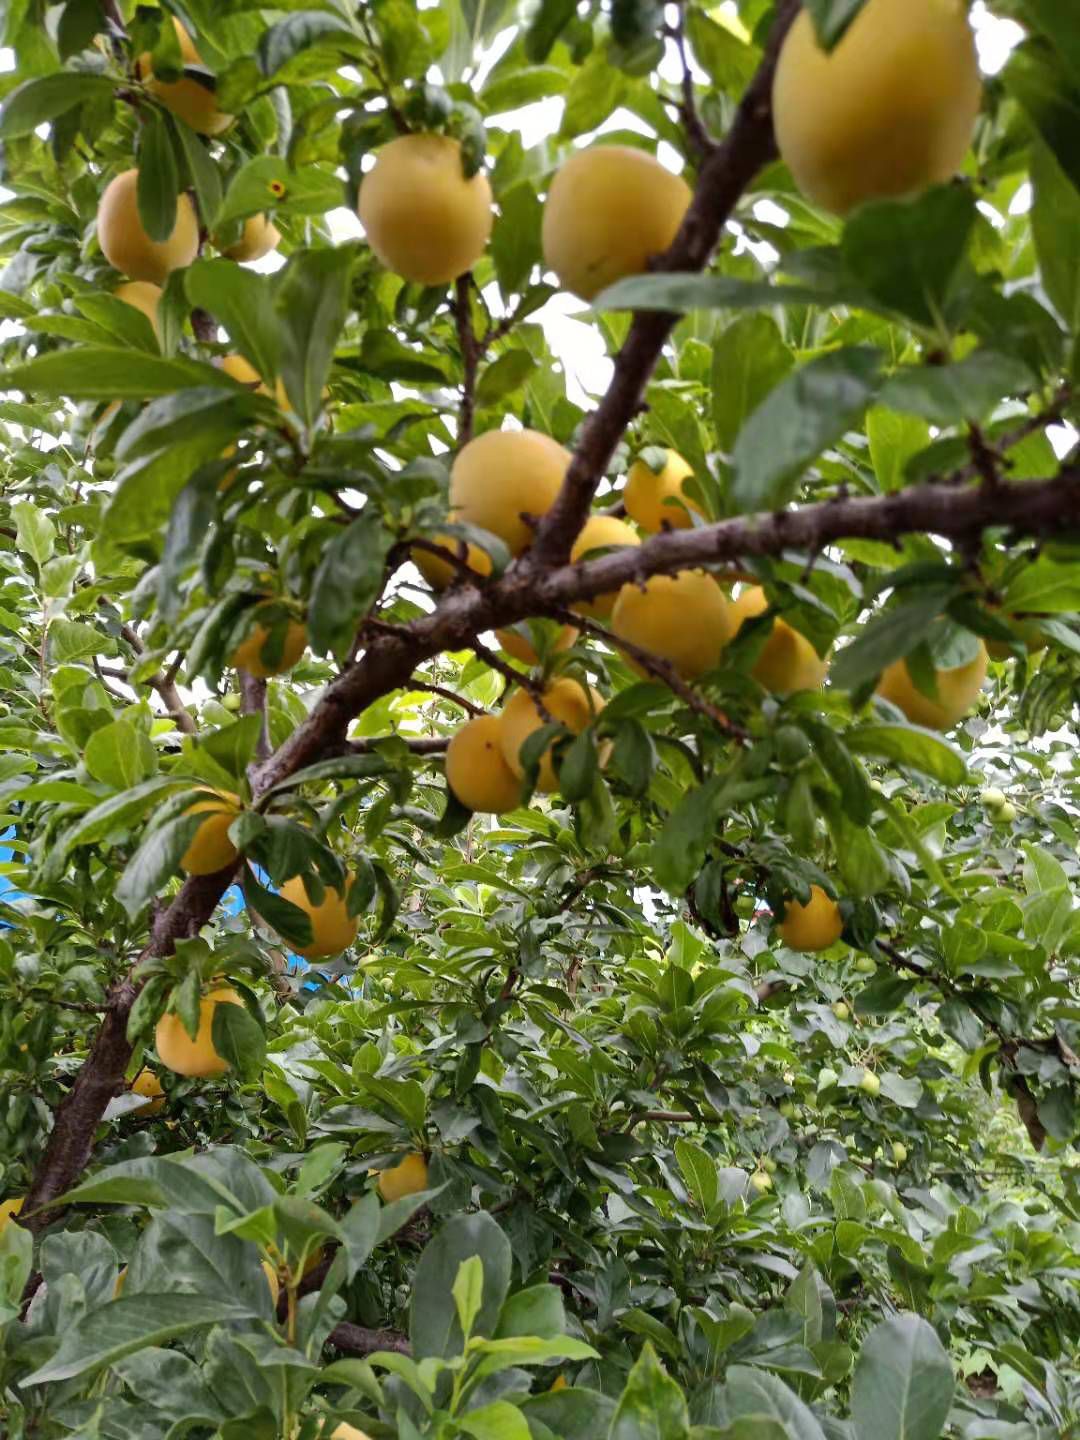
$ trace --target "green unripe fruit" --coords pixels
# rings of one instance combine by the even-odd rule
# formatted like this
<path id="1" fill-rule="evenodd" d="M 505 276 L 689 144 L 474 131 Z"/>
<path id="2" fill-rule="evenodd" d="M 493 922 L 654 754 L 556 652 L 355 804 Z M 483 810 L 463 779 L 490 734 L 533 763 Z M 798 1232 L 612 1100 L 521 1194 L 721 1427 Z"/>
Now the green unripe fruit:
<path id="1" fill-rule="evenodd" d="M 859 955 L 854 962 L 854 967 L 857 973 L 868 975 L 875 974 L 878 966 L 871 956 L 867 955 Z"/>
<path id="2" fill-rule="evenodd" d="M 892 1156 L 895 1163 L 901 1165 L 905 1163 L 908 1157 L 908 1151 L 906 1146 L 901 1142 L 897 1141 L 892 1143 Z"/>
<path id="3" fill-rule="evenodd" d="M 773 1188 L 773 1182 L 770 1175 L 764 1169 L 759 1169 L 752 1173 L 749 1179 L 749 1186 L 760 1194 L 764 1194 Z"/>
<path id="4" fill-rule="evenodd" d="M 1001 825 L 1010 825 L 1016 821 L 1018 813 L 1016 808 L 1011 802 L 1007 802 L 1001 806 L 994 817 L 994 823 Z"/>
<path id="5" fill-rule="evenodd" d="M 238 712 L 241 707 L 242 699 L 240 695 L 234 692 L 230 692 L 222 697 L 221 702 L 222 706 L 228 711 L 233 712 Z"/>
<path id="6" fill-rule="evenodd" d="M 779 1114 L 786 1119 L 790 1119 L 794 1117 L 796 1112 L 796 1106 L 794 1102 L 790 1100 L 786 1100 L 781 1102 L 778 1108 Z"/>
<path id="7" fill-rule="evenodd" d="M 859 1082 L 859 1088 L 871 1097 L 875 1097 L 880 1093 L 881 1085 L 879 1077 L 873 1072 L 865 1069 Z"/>
<path id="8" fill-rule="evenodd" d="M 980 801 L 987 809 L 997 809 L 1007 803 L 1007 798 L 1003 791 L 996 787 L 989 787 L 982 790 L 980 794 Z"/>
<path id="9" fill-rule="evenodd" d="M 847 1021 L 850 1017 L 850 1010 L 848 1005 L 842 1001 L 838 1001 L 831 1006 L 832 1012 L 837 1019 L 841 1021 Z"/>
<path id="10" fill-rule="evenodd" d="M 766 1155 L 762 1161 L 760 1168 L 765 1171 L 768 1175 L 776 1175 L 776 1162 L 771 1155 Z"/>

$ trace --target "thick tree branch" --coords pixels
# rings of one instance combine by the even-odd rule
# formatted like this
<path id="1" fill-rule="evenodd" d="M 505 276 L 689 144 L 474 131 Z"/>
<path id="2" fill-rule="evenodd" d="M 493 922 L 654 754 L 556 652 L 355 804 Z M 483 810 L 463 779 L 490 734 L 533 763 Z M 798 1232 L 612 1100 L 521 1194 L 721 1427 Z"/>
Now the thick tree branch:
<path id="1" fill-rule="evenodd" d="M 26 1196 L 19 1221 L 35 1233 L 49 1223 L 52 1212 L 40 1209 L 73 1186 L 89 1161 L 96 1130 L 110 1099 L 120 1092 L 133 1049 L 126 1038 L 127 1021 L 142 984 L 136 977 L 137 963 L 127 975 L 111 987 L 106 1002 L 106 1014 L 86 1060 L 76 1076 L 73 1086 L 55 1112 L 53 1129 Z M 173 903 L 157 915 L 149 944 L 140 958 L 170 954 L 176 940 L 196 935 L 218 904 L 234 873 L 232 867 L 215 875 L 188 878 Z"/>
<path id="2" fill-rule="evenodd" d="M 359 1357 L 365 1357 L 381 1351 L 409 1356 L 411 1350 L 408 1339 L 402 1333 L 389 1329 L 370 1329 L 347 1322 L 340 1322 L 331 1332 L 326 1343 L 343 1353 Z"/>
<path id="3" fill-rule="evenodd" d="M 242 705 L 242 712 L 247 715 L 254 714 L 261 717 L 260 731 L 256 747 L 256 757 L 258 762 L 265 762 L 271 754 L 267 715 L 267 681 L 240 670 L 239 675 Z"/>
<path id="4" fill-rule="evenodd" d="M 599 406 L 587 418 L 559 497 L 538 527 L 535 542 L 523 563 L 533 572 L 564 561 L 588 514 L 593 495 L 625 431 L 643 401 L 645 389 L 663 347 L 679 317 L 671 313 L 651 312 L 637 314 L 616 361 L 613 381 Z M 776 154 L 771 105 L 772 83 L 780 46 L 799 9 L 801 0 L 782 0 L 762 64 L 743 99 L 727 135 L 703 164 L 694 196 L 672 247 L 654 263 L 656 271 L 700 271 L 706 266 L 739 199 L 754 177 Z"/>

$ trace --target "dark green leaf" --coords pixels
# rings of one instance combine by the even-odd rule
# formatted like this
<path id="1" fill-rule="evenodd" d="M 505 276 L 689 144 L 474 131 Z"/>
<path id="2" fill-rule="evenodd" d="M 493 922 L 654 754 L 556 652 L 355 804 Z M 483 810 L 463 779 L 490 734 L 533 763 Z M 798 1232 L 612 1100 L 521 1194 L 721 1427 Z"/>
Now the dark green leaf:
<path id="1" fill-rule="evenodd" d="M 109 96 L 113 88 L 113 81 L 104 75 L 66 71 L 26 81 L 7 98 L 0 113 L 0 138 L 9 139 L 29 134 L 41 124 L 62 115 L 77 105 Z"/>
<path id="2" fill-rule="evenodd" d="M 359 622 L 368 611 L 382 588 L 385 563 L 392 539 L 373 506 L 369 506 L 357 519 L 334 537 L 326 547 L 313 583 L 308 620 L 310 646 L 317 653 L 332 652 L 340 657 L 347 653 L 353 642 Z"/>
<path id="3" fill-rule="evenodd" d="M 139 216 L 143 227 L 149 237 L 156 242 L 166 242 L 175 228 L 177 216 L 177 200 L 180 184 L 175 152 L 165 121 L 158 110 L 150 110 L 146 115 L 140 138 L 137 196 Z"/>
<path id="4" fill-rule="evenodd" d="M 956 1386 L 950 1361 L 934 1329 L 920 1317 L 904 1313 L 878 1325 L 864 1343 L 857 1363 L 852 1386 L 851 1407 L 859 1440 L 938 1440 L 950 1411 Z"/>
<path id="5" fill-rule="evenodd" d="M 290 403 L 302 422 L 310 426 L 321 409 L 321 400 L 335 346 L 347 315 L 349 278 L 356 254 L 348 245 L 335 248 L 298 252 L 281 274 L 275 303 L 282 330 L 281 372 Z"/>
<path id="6" fill-rule="evenodd" d="M 780 508 L 793 497 L 799 478 L 810 463 L 861 419 L 879 384 L 880 352 L 865 348 L 845 348 L 810 361 L 776 386 L 742 427 L 731 458 L 735 470 L 730 499 L 739 512 Z"/>
<path id="7" fill-rule="evenodd" d="M 483 1300 L 474 1329 L 478 1335 L 493 1336 L 510 1281 L 512 1259 L 510 1243 L 495 1221 L 485 1212 L 456 1215 L 436 1234 L 421 1256 L 414 1275 L 410 1311 L 410 1336 L 414 1359 L 431 1357 L 449 1358 L 460 1353 L 463 1339 L 451 1290 L 460 1265 L 474 1255 L 482 1260 L 484 1271 Z"/>
<path id="8" fill-rule="evenodd" d="M 228 259 L 198 260 L 188 270 L 185 280 L 186 290 L 192 305 L 203 308 L 222 324 L 239 352 L 245 356 L 271 387 L 279 371 L 281 344 L 281 325 L 272 303 L 272 282 L 269 278 Z"/>
<path id="9" fill-rule="evenodd" d="M 743 424 L 768 394 L 788 373 L 794 365 L 794 356 L 785 343 L 775 321 L 766 314 L 748 314 L 737 319 L 720 335 L 713 347 L 712 389 L 713 415 L 721 448 L 731 452 Z"/>

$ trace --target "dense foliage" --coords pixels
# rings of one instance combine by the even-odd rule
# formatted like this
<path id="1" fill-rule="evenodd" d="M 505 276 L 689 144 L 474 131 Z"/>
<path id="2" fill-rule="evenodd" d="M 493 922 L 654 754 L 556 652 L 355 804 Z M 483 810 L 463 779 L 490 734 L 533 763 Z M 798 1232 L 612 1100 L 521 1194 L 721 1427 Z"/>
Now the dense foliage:
<path id="1" fill-rule="evenodd" d="M 1080 1434 L 1080 796 L 1075 730 L 1080 658 L 1080 477 L 1073 447 L 1080 326 L 1080 30 L 1067 5 L 1021 0 L 988 6 L 1024 31 L 1001 73 L 988 78 L 962 176 L 837 217 L 806 200 L 772 147 L 767 83 L 796 4 L 463 0 L 294 3 L 11 0 L 0 16 L 16 68 L 2 77 L 0 635 L 0 786 L 5 826 L 0 921 L 0 1434 L 28 1437 L 409 1440 L 1042 1440 Z M 558 286 L 541 226 L 552 173 L 603 125 L 603 140 L 656 155 L 707 197 L 664 262 L 573 310 L 618 361 L 607 397 L 587 395 L 550 347 Z M 405 282 L 353 235 L 372 154 L 408 130 L 454 137 L 465 183 L 486 174 L 498 213 L 480 259 L 448 283 Z M 549 436 L 577 457 L 533 553 L 449 503 L 454 453 L 505 423 Z M 500 713 L 513 688 L 539 707 L 505 814 L 473 816 L 446 784 L 445 745 L 471 716 Z M 585 512 L 631 512 L 628 471 L 648 490 L 674 451 L 689 475 L 638 551 L 607 530 L 587 564 L 568 563 Z M 669 654 L 640 618 L 656 579 L 705 565 L 718 615 L 763 594 L 716 642 L 697 604 L 673 603 Z M 136 166 L 117 234 L 173 245 L 191 209 L 190 250 L 124 295 L 101 196 Z M 805 0 L 821 42 L 834 45 L 885 1 Z M 580 724 L 543 704 L 557 678 L 595 687 Z M 792 917 L 819 902 L 825 931 L 807 939 Z M 498 504 L 511 506 L 512 463 L 488 476 Z M 390 240 L 430 248 L 421 224 Z"/>

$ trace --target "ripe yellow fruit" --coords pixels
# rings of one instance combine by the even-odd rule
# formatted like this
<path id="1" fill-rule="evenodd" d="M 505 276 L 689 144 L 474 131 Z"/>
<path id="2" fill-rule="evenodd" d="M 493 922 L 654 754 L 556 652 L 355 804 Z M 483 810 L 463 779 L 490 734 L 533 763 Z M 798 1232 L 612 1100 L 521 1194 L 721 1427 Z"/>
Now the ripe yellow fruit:
<path id="1" fill-rule="evenodd" d="M 899 708 L 912 724 L 943 731 L 951 728 L 969 712 L 975 702 L 987 674 L 988 658 L 986 649 L 980 640 L 978 652 L 973 660 L 961 666 L 935 672 L 939 700 L 934 700 L 917 689 L 905 660 L 895 662 L 884 670 L 875 692 Z"/>
<path id="2" fill-rule="evenodd" d="M 286 624 L 285 636 L 278 658 L 273 660 L 263 655 L 263 651 L 274 627 L 255 621 L 244 640 L 237 646 L 230 658 L 230 664 L 256 678 L 269 678 L 290 671 L 299 661 L 307 645 L 307 627 L 299 620 L 289 619 Z"/>
<path id="3" fill-rule="evenodd" d="M 123 283 L 114 290 L 114 296 L 142 312 L 149 320 L 160 342 L 160 334 L 158 309 L 162 296 L 162 291 L 160 287 L 149 282 L 136 280 Z"/>
<path id="4" fill-rule="evenodd" d="M 672 576 L 656 575 L 642 585 L 627 583 L 620 592 L 610 620 L 614 634 L 671 663 L 683 678 L 692 679 L 715 667 L 736 628 L 731 605 L 713 577 L 700 570 L 684 570 Z"/>
<path id="5" fill-rule="evenodd" d="M 137 198 L 138 170 L 130 169 L 113 178 L 102 194 L 97 213 L 97 236 L 102 253 L 114 268 L 134 279 L 162 285 L 172 270 L 190 265 L 197 255 L 199 241 L 197 216 L 191 199 L 186 193 L 178 196 L 175 225 L 168 239 L 162 242 L 152 240 L 146 232 L 139 217 Z"/>
<path id="6" fill-rule="evenodd" d="M 369 1436 L 364 1432 L 346 1422 L 341 1422 L 332 1433 L 331 1440 L 370 1440 Z"/>
<path id="7" fill-rule="evenodd" d="M 414 546 L 410 552 L 410 558 L 434 590 L 444 590 L 460 572 L 448 561 L 444 560 L 424 549 Z M 476 574 L 483 577 L 491 575 L 493 566 L 490 555 L 480 547 L 470 542 L 466 542 L 465 565 Z M 449 535 L 442 534 L 431 537 L 434 543 L 456 555 L 460 554 L 461 538 Z"/>
<path id="8" fill-rule="evenodd" d="M 148 1103 L 138 1108 L 139 1112 L 148 1116 L 160 1113 L 164 1108 L 166 1103 L 164 1090 L 158 1077 L 152 1070 L 144 1067 L 133 1079 L 130 1088 L 132 1094 L 146 1097 Z"/>
<path id="9" fill-rule="evenodd" d="M 617 546 L 640 546 L 640 538 L 632 526 L 620 519 L 611 516 L 595 515 L 587 519 L 571 549 L 570 560 L 575 563 L 585 558 L 591 552 Z M 572 607 L 576 612 L 597 619 L 605 619 L 610 616 L 618 595 L 617 590 L 598 595 L 587 601 L 579 601 Z"/>
<path id="10" fill-rule="evenodd" d="M 449 499 L 459 518 L 499 537 L 516 556 L 532 544 L 533 528 L 522 516 L 540 517 L 548 511 L 558 494 L 572 456 L 552 438 L 532 430 L 485 432 L 462 447 L 451 468 Z"/>
<path id="11" fill-rule="evenodd" d="M 841 216 L 867 200 L 915 194 L 952 176 L 963 163 L 981 102 L 981 83 L 973 34 L 968 19 L 968 0 L 870 0 L 830 55 L 819 47 L 808 11 L 799 14 L 783 45 L 774 82 L 773 107 L 778 147 L 803 195 Z"/>
<path id="12" fill-rule="evenodd" d="M 810 641 L 781 618 L 777 617 L 752 669 L 753 676 L 765 688 L 776 695 L 820 688 L 827 674 L 828 662 L 820 658 Z M 752 587 L 742 591 L 734 602 L 735 628 L 737 632 L 746 621 L 764 613 L 768 608 L 768 600 L 762 587 Z"/>
<path id="13" fill-rule="evenodd" d="M 275 1310 L 280 1296 L 280 1281 L 276 1270 L 269 1260 L 264 1259 L 260 1261 L 260 1266 L 265 1276 Z"/>
<path id="14" fill-rule="evenodd" d="M 192 1040 L 177 1013 L 165 1013 L 159 1018 L 155 1031 L 155 1045 L 161 1062 L 173 1072 L 187 1077 L 210 1078 L 222 1076 L 230 1068 L 229 1062 L 222 1058 L 214 1048 L 212 1038 L 213 1016 L 219 1004 L 243 1004 L 241 997 L 234 989 L 226 985 L 213 988 L 200 1002 L 200 1017 L 196 1037 Z"/>
<path id="15" fill-rule="evenodd" d="M 501 716 L 477 716 L 462 726 L 452 737 L 446 753 L 446 775 L 449 786 L 460 803 L 473 812 L 503 814 L 521 805 L 521 781 L 505 760 L 501 746 Z"/>
<path id="16" fill-rule="evenodd" d="M 223 250 L 223 254 L 240 263 L 248 263 L 258 261 L 277 248 L 281 239 L 280 233 L 270 219 L 262 212 L 249 217 L 244 221 L 240 239 Z"/>
<path id="17" fill-rule="evenodd" d="M 234 796 L 213 795 L 208 799 L 199 801 L 187 808 L 184 814 L 206 813 L 208 818 L 200 824 L 180 861 L 180 868 L 186 874 L 195 876 L 214 874 L 235 862 L 238 852 L 228 837 L 229 828 L 239 812 L 238 798 Z"/>
<path id="18" fill-rule="evenodd" d="M 588 301 L 621 278 L 645 272 L 650 258 L 666 251 L 673 241 L 692 198 L 687 182 L 665 169 L 655 157 L 631 146 L 597 145 L 573 154 L 554 176 L 547 195 L 542 224 L 542 244 L 545 266 L 556 273 L 563 287 Z"/>
<path id="19" fill-rule="evenodd" d="M 584 730 L 603 708 L 604 700 L 595 690 L 569 678 L 556 679 L 543 693 L 542 700 L 545 708 L 554 721 L 560 722 L 576 735 Z M 500 716 L 500 741 L 507 764 L 517 777 L 525 775 L 520 758 L 520 749 L 531 734 L 551 722 L 540 712 L 531 694 L 526 689 L 517 689 L 509 699 Z M 552 763 L 551 746 L 548 746 L 540 761 L 536 789 L 543 794 L 558 790 L 558 780 Z"/>
<path id="20" fill-rule="evenodd" d="M 536 665 L 539 660 L 538 653 L 528 636 L 515 629 L 507 628 L 495 632 L 501 646 L 509 655 L 527 665 Z M 554 652 L 559 653 L 572 647 L 581 632 L 572 626 L 564 626 L 555 641 Z"/>
<path id="21" fill-rule="evenodd" d="M 198 133 L 209 136 L 218 135 L 228 128 L 234 117 L 218 109 L 214 90 L 192 78 L 185 77 L 172 82 L 163 81 L 153 76 L 150 54 L 140 56 L 137 66 L 140 77 L 146 81 L 148 90 L 170 111 Z M 173 21 L 184 67 L 207 68 L 186 28 L 173 16 Z"/>
<path id="22" fill-rule="evenodd" d="M 443 285 L 468 271 L 484 252 L 493 225 L 492 194 L 488 180 L 481 173 L 466 179 L 459 141 L 431 133 L 400 136 L 379 150 L 374 167 L 361 181 L 358 211 L 369 245 L 383 264 L 406 280 L 425 285 Z"/>
<path id="23" fill-rule="evenodd" d="M 7 1199 L 0 1203 L 0 1235 L 12 1218 L 21 1212 L 25 1197 L 20 1196 Z"/>
<path id="24" fill-rule="evenodd" d="M 220 358 L 220 368 L 239 383 L 245 386 L 256 389 L 260 394 L 270 394 L 259 373 L 251 363 L 242 355 L 238 353 L 232 353 Z"/>
<path id="25" fill-rule="evenodd" d="M 344 894 L 333 887 L 325 887 L 322 901 L 316 905 L 309 899 L 301 876 L 297 875 L 285 882 L 279 891 L 282 897 L 296 906 L 309 916 L 312 928 L 312 941 L 305 947 L 291 947 L 300 955 L 309 960 L 340 955 L 354 942 L 358 931 L 359 917 L 350 917 L 347 908 L 347 895 L 352 876 L 348 877 Z"/>
<path id="26" fill-rule="evenodd" d="M 422 1153 L 414 1152 L 405 1157 L 398 1165 L 379 1172 L 378 1191 L 385 1204 L 424 1191 L 428 1186 L 428 1167 L 426 1158 Z"/>
<path id="27" fill-rule="evenodd" d="M 776 927 L 784 943 L 791 949 L 806 953 L 825 950 L 837 941 L 842 933 L 843 921 L 838 905 L 822 888 L 814 883 L 808 903 L 804 905 L 793 899 L 786 903 L 784 919 Z"/>
<path id="28" fill-rule="evenodd" d="M 693 475 L 693 470 L 677 452 L 669 450 L 664 468 L 657 474 L 640 458 L 630 468 L 622 496 L 628 514 L 647 533 L 658 533 L 666 526 L 673 529 L 690 528 L 693 522 L 688 510 L 700 515 L 700 510 L 684 493 L 684 482 Z M 681 504 L 667 503 L 678 499 Z"/>

